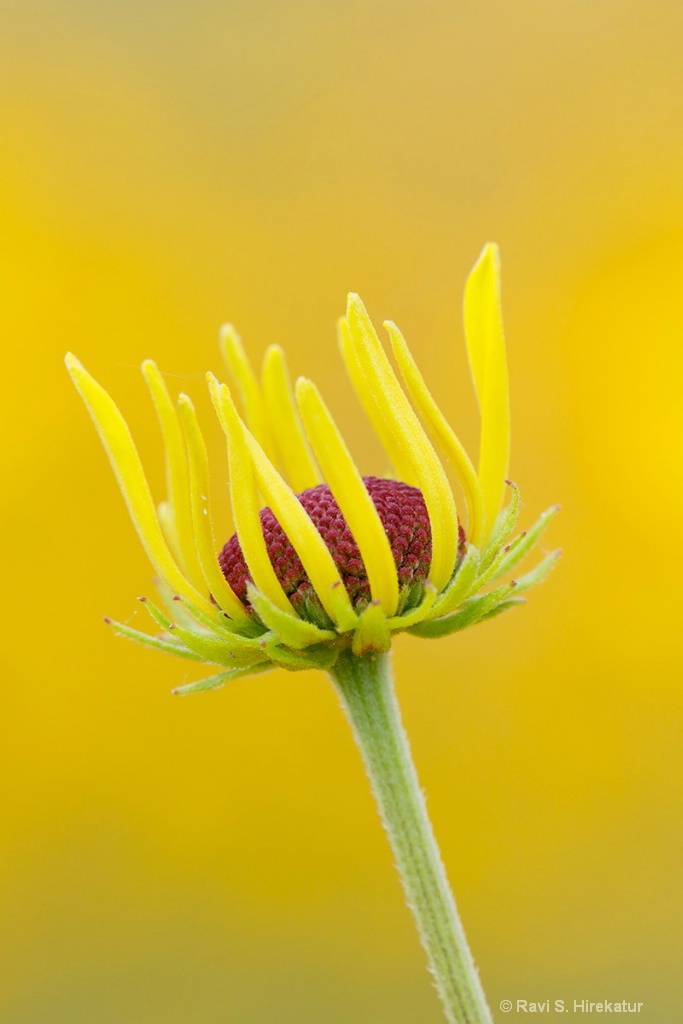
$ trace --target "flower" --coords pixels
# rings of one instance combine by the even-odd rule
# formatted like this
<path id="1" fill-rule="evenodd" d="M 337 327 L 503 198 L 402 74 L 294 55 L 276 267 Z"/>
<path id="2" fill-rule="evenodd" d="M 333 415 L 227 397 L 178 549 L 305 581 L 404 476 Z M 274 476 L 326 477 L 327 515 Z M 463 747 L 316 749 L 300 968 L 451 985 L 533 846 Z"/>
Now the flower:
<path id="1" fill-rule="evenodd" d="M 395 631 L 433 638 L 448 635 L 522 603 L 521 593 L 546 578 L 560 552 L 551 552 L 533 569 L 514 581 L 509 575 L 537 541 L 557 508 L 548 509 L 530 529 L 510 541 L 520 509 L 519 489 L 507 479 L 509 451 L 508 377 L 500 302 L 498 249 L 487 244 L 466 283 L 464 313 L 467 349 L 481 415 L 479 463 L 477 470 L 434 400 L 397 326 L 385 323 L 403 385 L 397 376 L 358 295 L 351 294 L 339 330 L 340 351 L 355 391 L 388 456 L 395 476 L 363 478 L 317 387 L 302 377 L 292 390 L 282 350 L 274 345 L 266 351 L 260 383 L 232 326 L 222 328 L 221 346 L 241 412 L 228 385 L 208 374 L 210 395 L 227 438 L 234 535 L 220 549 L 213 528 L 207 453 L 193 404 L 183 393 L 174 404 L 156 364 L 147 360 L 141 367 L 159 419 L 166 454 L 167 500 L 156 509 L 135 444 L 116 404 L 71 353 L 66 356 L 67 368 L 97 427 L 136 528 L 157 575 L 165 607 L 141 599 L 161 633 L 152 636 L 107 619 L 118 634 L 163 651 L 220 667 L 217 674 L 175 690 L 183 694 L 217 687 L 234 678 L 274 667 L 330 669 L 347 648 L 357 656 L 388 650 Z M 449 476 L 431 440 L 439 446 L 464 495 L 466 514 L 460 522 Z M 506 485 L 512 490 L 508 506 L 502 509 Z"/>

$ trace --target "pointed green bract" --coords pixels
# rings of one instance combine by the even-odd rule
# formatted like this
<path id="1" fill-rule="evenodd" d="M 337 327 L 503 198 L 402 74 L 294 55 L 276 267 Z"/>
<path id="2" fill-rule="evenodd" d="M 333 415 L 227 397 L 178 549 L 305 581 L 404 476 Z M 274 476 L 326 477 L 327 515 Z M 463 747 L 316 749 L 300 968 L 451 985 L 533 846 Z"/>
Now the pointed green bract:
<path id="1" fill-rule="evenodd" d="M 487 621 L 514 608 L 526 604 L 525 598 L 521 597 L 519 598 L 514 598 L 500 602 L 479 618 L 479 622 Z"/>
<path id="2" fill-rule="evenodd" d="M 519 593 L 540 584 L 546 579 L 557 563 L 562 553 L 560 549 L 550 553 L 533 569 L 518 579 L 517 584 Z"/>
<path id="3" fill-rule="evenodd" d="M 510 572 L 516 567 L 526 554 L 530 552 L 537 543 L 551 521 L 560 509 L 557 505 L 545 511 L 530 529 L 516 538 L 508 547 L 504 555 L 497 564 L 495 574 L 491 577 L 493 581 Z"/>
<path id="4" fill-rule="evenodd" d="M 366 607 L 360 616 L 358 625 L 354 633 L 352 643 L 353 655 L 360 656 L 370 653 L 380 653 L 388 651 L 391 645 L 391 634 L 387 620 L 378 602 L 373 602 Z"/>
<path id="5" fill-rule="evenodd" d="M 500 603 L 506 600 L 517 586 L 514 581 L 485 595 L 470 599 L 461 611 L 447 617 L 419 623 L 408 631 L 412 634 L 428 638 L 440 638 L 462 630 L 474 624 L 486 615 Z"/>
<path id="6" fill-rule="evenodd" d="M 329 645 L 316 646 L 308 648 L 304 651 L 295 651 L 279 645 L 274 637 L 265 643 L 265 652 L 275 665 L 293 671 L 308 670 L 312 669 L 327 670 L 334 664 L 338 655 L 337 649 Z"/>
<path id="7" fill-rule="evenodd" d="M 197 653 L 188 649 L 185 645 L 170 638 L 152 636 L 106 617 L 105 621 L 116 634 L 152 649 L 192 660 L 200 661 L 203 659 Z"/>
<path id="8" fill-rule="evenodd" d="M 512 492 L 511 502 L 501 511 L 495 523 L 487 546 L 481 559 L 481 569 L 484 570 L 488 568 L 499 553 L 502 546 L 512 533 L 518 520 L 521 504 L 521 498 L 519 489 L 516 484 L 511 481 L 506 481 Z"/>
<path id="9" fill-rule="evenodd" d="M 271 663 L 226 671 L 217 674 L 195 682 L 175 687 L 172 692 L 174 695 L 185 696 L 200 693 L 219 688 L 232 681 L 248 675 L 252 675 L 267 671 L 273 667 Z"/>
<path id="10" fill-rule="evenodd" d="M 139 600 L 145 610 L 150 616 L 164 631 L 168 632 L 173 626 L 172 620 L 166 615 L 151 601 L 146 597 L 140 597 Z"/>
<path id="11" fill-rule="evenodd" d="M 422 598 L 417 606 L 401 614 L 395 616 L 388 619 L 389 630 L 405 629 L 429 616 L 434 606 L 438 593 L 437 589 L 428 581 L 424 585 Z"/>
<path id="12" fill-rule="evenodd" d="M 258 663 L 265 660 L 259 640 L 248 640 L 244 638 L 236 638 L 232 641 L 209 634 L 192 631 L 176 625 L 173 629 L 173 634 L 178 636 L 189 649 L 194 651 L 210 664 L 222 665 L 228 668 Z"/>
<path id="13" fill-rule="evenodd" d="M 455 610 L 469 594 L 476 579 L 479 568 L 480 555 L 475 545 L 469 544 L 452 580 L 448 587 L 442 594 L 434 605 L 432 617 L 443 616 Z"/>
<path id="14" fill-rule="evenodd" d="M 285 613 L 277 606 L 255 588 L 252 584 L 247 584 L 247 591 L 249 600 L 264 624 L 287 646 L 295 650 L 302 650 L 314 644 L 335 639 L 336 635 L 334 631 L 322 629 L 310 622 L 294 618 L 290 615 Z"/>

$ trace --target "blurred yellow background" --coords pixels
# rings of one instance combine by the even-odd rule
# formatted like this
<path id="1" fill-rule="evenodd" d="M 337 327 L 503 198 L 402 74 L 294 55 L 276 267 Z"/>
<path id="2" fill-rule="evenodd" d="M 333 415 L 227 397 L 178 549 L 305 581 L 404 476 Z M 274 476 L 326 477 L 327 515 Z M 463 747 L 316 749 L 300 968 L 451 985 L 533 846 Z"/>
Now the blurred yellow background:
<path id="1" fill-rule="evenodd" d="M 286 345 L 292 371 L 312 376 L 326 394 L 366 473 L 385 468 L 342 376 L 333 330 L 349 289 L 359 290 L 375 320 L 396 319 L 466 444 L 476 445 L 477 420 L 461 336 L 461 294 L 467 272 L 487 239 L 500 242 L 513 407 L 513 477 L 523 489 L 525 525 L 554 500 L 564 505 L 547 543 L 566 549 L 560 568 L 522 610 L 440 643 L 399 638 L 395 658 L 399 696 L 445 859 L 489 998 L 644 1000 L 643 1024 L 667 1024 L 681 1019 L 681 563 L 683 388 L 683 5 L 675 2 L 292 2 L 4 1 L 0 50 L 0 314 L 3 340 L 2 471 L 3 618 L 0 765 L 2 779 L 0 1017 L 4 1024 L 437 1024 L 441 1017 L 350 734 L 325 675 L 276 672 L 194 699 L 174 699 L 169 690 L 202 671 L 116 639 L 101 622 L 105 614 L 143 626 L 135 596 L 151 592 L 150 572 L 91 424 L 63 370 L 62 353 L 70 347 L 115 396 L 129 419 L 159 497 L 164 482 L 156 423 L 137 367 L 149 355 L 196 399 L 221 472 L 222 447 L 204 391 L 203 372 L 218 367 L 217 329 L 230 318 L 257 359 L 273 340 Z"/>

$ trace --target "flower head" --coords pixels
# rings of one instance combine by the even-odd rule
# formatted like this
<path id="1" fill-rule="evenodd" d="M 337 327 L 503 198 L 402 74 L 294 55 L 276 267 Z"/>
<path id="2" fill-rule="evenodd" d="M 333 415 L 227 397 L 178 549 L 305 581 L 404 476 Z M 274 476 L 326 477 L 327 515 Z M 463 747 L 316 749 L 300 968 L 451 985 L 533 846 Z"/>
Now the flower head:
<path id="1" fill-rule="evenodd" d="M 212 400 L 227 439 L 231 505 L 235 534 L 223 543 L 214 533 L 207 453 L 193 404 L 183 393 L 175 404 L 155 363 L 146 360 L 142 368 L 160 423 L 166 454 L 167 500 L 156 508 L 131 433 L 113 400 L 70 353 L 66 364 L 101 436 L 138 533 L 158 577 L 165 609 L 146 599 L 144 605 L 161 630 L 155 637 L 111 621 L 115 632 L 153 647 L 217 666 L 220 672 L 176 691 L 190 692 L 219 686 L 234 677 L 275 667 L 329 669 L 346 648 L 358 655 L 388 650 L 393 632 L 404 631 L 426 637 L 444 636 L 520 604 L 522 592 L 546 577 L 560 552 L 551 552 L 533 569 L 515 581 L 512 571 L 539 538 L 556 508 L 548 509 L 531 529 L 511 540 L 519 510 L 519 489 L 508 481 L 509 419 L 507 367 L 500 303 L 498 250 L 488 244 L 466 282 L 464 315 L 467 349 L 481 415 L 481 438 L 477 469 L 430 393 L 401 333 L 392 321 L 384 323 L 403 384 L 397 376 L 358 295 L 349 295 L 346 315 L 339 323 L 340 352 L 355 390 L 392 466 L 391 477 L 362 477 L 321 394 L 312 382 L 301 377 L 293 390 L 281 348 L 272 345 L 265 354 L 261 381 L 253 372 L 238 336 L 229 325 L 221 333 L 221 347 L 233 388 L 207 375 Z M 460 520 L 446 465 L 464 493 L 465 510 Z M 503 509 L 506 487 L 512 495 Z"/>

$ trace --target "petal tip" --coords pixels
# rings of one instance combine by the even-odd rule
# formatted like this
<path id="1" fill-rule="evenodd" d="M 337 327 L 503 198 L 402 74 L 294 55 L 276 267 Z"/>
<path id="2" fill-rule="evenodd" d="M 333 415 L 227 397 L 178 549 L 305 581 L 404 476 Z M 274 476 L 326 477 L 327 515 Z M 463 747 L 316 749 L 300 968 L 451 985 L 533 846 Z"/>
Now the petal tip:
<path id="1" fill-rule="evenodd" d="M 219 336 L 221 340 L 230 340 L 239 342 L 240 338 L 233 324 L 229 322 L 225 322 L 219 329 Z"/>
<path id="2" fill-rule="evenodd" d="M 85 372 L 83 365 L 74 354 L 69 351 L 65 355 L 64 360 L 67 370 L 72 378 L 79 373 Z"/>
<path id="3" fill-rule="evenodd" d="M 365 306 L 358 293 L 353 292 L 349 292 L 347 298 L 347 307 L 346 314 L 347 318 L 354 317 L 367 317 L 368 315 Z"/>
<path id="4" fill-rule="evenodd" d="M 268 345 L 264 354 L 264 364 L 273 360 L 283 360 L 285 355 L 284 348 L 279 344 L 273 343 Z"/>
<path id="5" fill-rule="evenodd" d="M 492 261 L 496 267 L 500 267 L 500 249 L 498 244 L 494 242 L 487 242 L 484 246 L 477 262 L 478 264 L 488 260 Z"/>
<path id="6" fill-rule="evenodd" d="M 311 380 L 304 376 L 299 376 L 295 383 L 295 392 L 297 399 L 304 397 L 311 394 L 311 392 L 315 390 L 315 386 Z"/>

